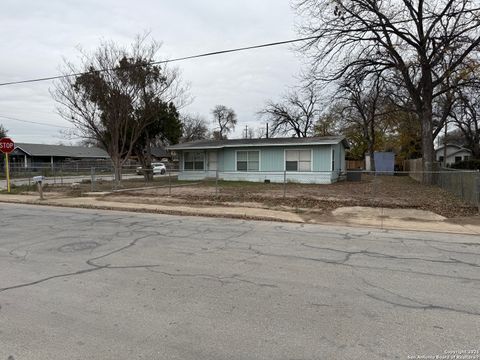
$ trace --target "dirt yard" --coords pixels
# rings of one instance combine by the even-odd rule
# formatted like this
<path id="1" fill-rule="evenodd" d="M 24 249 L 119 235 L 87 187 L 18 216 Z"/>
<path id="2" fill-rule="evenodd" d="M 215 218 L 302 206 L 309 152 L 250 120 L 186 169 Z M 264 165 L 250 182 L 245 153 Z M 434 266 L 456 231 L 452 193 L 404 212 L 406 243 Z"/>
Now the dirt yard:
<path id="1" fill-rule="evenodd" d="M 108 199 L 114 201 L 125 201 L 137 203 L 180 204 L 187 204 L 191 206 L 211 206 L 217 204 L 227 204 L 274 209 L 287 209 L 306 212 L 311 211 L 318 213 L 327 214 L 338 207 L 347 206 L 368 206 L 392 208 L 412 208 L 432 211 L 443 216 L 451 218 L 474 215 L 478 213 L 478 209 L 463 202 L 451 194 L 435 186 L 426 186 L 405 176 L 381 176 L 377 177 L 365 176 L 361 182 L 340 182 L 329 185 L 306 185 L 290 183 L 286 185 L 285 197 L 283 184 L 272 184 L 237 182 L 218 182 L 217 188 L 214 181 L 207 181 L 195 183 L 182 183 L 174 181 L 171 188 L 165 183 L 156 183 L 157 188 L 131 191 L 124 191 L 107 195 Z"/>
<path id="2" fill-rule="evenodd" d="M 222 205 L 229 205 L 292 211 L 322 215 L 327 215 L 337 208 L 347 206 L 367 206 L 391 208 L 411 208 L 431 211 L 448 218 L 454 218 L 477 215 L 477 208 L 463 202 L 452 194 L 436 186 L 426 186 L 406 176 L 364 176 L 360 182 L 340 182 L 329 185 L 316 185 L 289 183 L 285 186 L 281 184 L 273 184 L 219 181 L 217 187 L 215 181 L 183 182 L 167 177 L 157 178 L 152 182 L 146 183 L 140 178 L 123 181 L 117 192 L 111 192 L 116 188 L 111 181 L 98 181 L 93 188 L 97 192 L 107 192 L 103 196 L 105 200 L 134 203 L 184 205 L 195 207 Z M 45 192 L 51 197 L 68 197 L 83 196 L 92 190 L 91 184 L 87 181 L 73 187 L 69 185 L 63 186 L 45 186 Z M 32 193 L 36 188 L 23 186 L 14 188 L 14 193 Z"/>

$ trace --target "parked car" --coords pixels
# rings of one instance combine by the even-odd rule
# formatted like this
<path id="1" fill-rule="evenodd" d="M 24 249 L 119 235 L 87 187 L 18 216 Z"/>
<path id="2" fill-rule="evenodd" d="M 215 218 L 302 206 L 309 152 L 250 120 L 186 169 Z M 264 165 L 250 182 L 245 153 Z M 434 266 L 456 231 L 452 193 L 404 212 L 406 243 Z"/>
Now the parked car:
<path id="1" fill-rule="evenodd" d="M 159 175 L 164 175 L 166 172 L 166 167 L 164 163 L 152 163 L 153 173 L 154 175 L 161 174 Z"/>
<path id="2" fill-rule="evenodd" d="M 152 166 L 153 174 L 156 175 L 164 175 L 166 172 L 166 167 L 164 163 L 152 163 L 151 166 Z M 143 175 L 144 173 L 144 168 L 140 166 L 141 167 L 137 167 L 136 170 L 137 175 Z"/>

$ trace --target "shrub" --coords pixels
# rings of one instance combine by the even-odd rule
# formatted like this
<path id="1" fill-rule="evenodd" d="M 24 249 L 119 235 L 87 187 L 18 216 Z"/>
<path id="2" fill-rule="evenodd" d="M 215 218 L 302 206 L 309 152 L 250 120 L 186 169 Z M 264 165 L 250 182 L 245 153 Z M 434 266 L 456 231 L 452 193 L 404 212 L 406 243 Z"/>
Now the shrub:
<path id="1" fill-rule="evenodd" d="M 451 167 L 457 169 L 476 170 L 480 170 L 480 159 L 472 159 L 468 160 L 462 161 L 451 165 Z"/>

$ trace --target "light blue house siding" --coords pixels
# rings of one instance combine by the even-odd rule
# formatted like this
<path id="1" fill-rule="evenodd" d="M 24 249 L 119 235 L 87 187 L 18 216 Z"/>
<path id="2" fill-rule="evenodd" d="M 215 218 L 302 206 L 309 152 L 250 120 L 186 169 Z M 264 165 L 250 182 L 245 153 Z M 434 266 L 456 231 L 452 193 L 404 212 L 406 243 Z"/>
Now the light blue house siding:
<path id="1" fill-rule="evenodd" d="M 222 180 L 263 182 L 267 180 L 271 182 L 283 183 L 285 180 L 290 182 L 328 184 L 337 181 L 340 175 L 346 171 L 345 164 L 345 148 L 343 142 L 335 144 L 307 146 L 302 145 L 276 146 L 251 146 L 229 147 L 210 149 L 187 149 L 177 150 L 180 166 L 178 178 L 182 180 L 198 180 L 217 177 Z M 238 152 L 245 152 L 258 152 L 258 170 L 250 171 L 241 171 L 237 169 L 237 162 Z M 300 171 L 288 171 L 286 164 L 286 150 L 303 150 L 302 154 L 305 158 Z M 185 169 L 185 156 L 191 161 L 193 151 L 197 153 L 196 158 L 203 158 L 204 163 L 203 170 L 191 169 L 191 162 L 188 164 L 189 169 Z M 257 155 L 253 153 L 254 163 L 256 169 Z M 246 157 L 245 153 L 239 156 Z"/>

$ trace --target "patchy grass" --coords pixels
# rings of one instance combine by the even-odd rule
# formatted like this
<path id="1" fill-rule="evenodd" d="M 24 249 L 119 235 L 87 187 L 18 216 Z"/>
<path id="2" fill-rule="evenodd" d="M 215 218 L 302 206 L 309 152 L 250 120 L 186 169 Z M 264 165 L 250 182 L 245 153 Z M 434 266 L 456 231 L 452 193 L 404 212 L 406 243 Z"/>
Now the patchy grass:
<path id="1" fill-rule="evenodd" d="M 14 184 L 11 184 L 10 191 L 11 189 L 10 194 L 22 194 L 26 192 L 36 191 L 36 186 L 32 185 L 20 185 L 18 186 Z M 0 194 L 9 194 L 6 189 L 4 190 L 0 190 Z"/>

